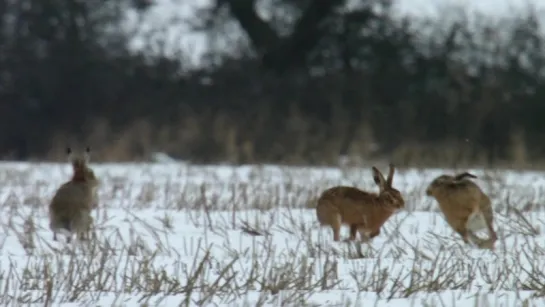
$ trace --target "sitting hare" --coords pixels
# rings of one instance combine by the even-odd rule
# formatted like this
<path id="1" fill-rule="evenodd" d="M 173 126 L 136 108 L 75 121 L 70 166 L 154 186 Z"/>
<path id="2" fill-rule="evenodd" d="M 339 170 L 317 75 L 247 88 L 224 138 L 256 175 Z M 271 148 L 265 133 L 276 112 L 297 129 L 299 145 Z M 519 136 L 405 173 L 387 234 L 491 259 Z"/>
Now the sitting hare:
<path id="1" fill-rule="evenodd" d="M 87 240 L 93 220 L 91 213 L 92 209 L 96 208 L 97 204 L 97 191 L 98 181 L 93 172 L 88 166 L 90 150 L 88 147 L 82 155 L 75 155 L 69 147 L 66 152 L 73 169 L 73 174 L 71 179 L 59 187 L 53 197 L 49 206 L 50 229 L 53 231 L 53 239 L 57 241 L 57 232 L 64 232 L 68 237 L 67 242 L 71 242 L 72 233 L 78 233 L 80 240 Z"/>

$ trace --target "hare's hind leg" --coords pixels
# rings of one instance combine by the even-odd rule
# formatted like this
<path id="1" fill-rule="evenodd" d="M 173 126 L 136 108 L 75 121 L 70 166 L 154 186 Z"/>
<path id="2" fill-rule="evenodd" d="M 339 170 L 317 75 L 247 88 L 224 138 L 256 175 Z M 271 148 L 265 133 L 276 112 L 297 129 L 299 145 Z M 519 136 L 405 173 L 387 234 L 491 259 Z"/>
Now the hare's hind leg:
<path id="1" fill-rule="evenodd" d="M 71 234 L 70 232 L 63 229 L 61 229 L 60 233 L 65 236 L 66 236 L 67 243 L 70 243 L 71 239 Z M 58 235 L 57 237 L 58 232 L 57 231 L 53 231 L 53 241 L 58 241 Z"/>
<path id="2" fill-rule="evenodd" d="M 484 240 L 476 235 L 473 231 L 468 230 L 467 232 L 469 240 L 474 243 L 478 246 L 480 246 L 483 242 Z"/>
<path id="3" fill-rule="evenodd" d="M 489 240 L 494 242 L 497 241 L 498 237 L 496 232 L 495 231 L 493 227 L 492 220 L 491 218 L 490 218 L 486 220 L 486 224 L 488 232 Z"/>
<path id="4" fill-rule="evenodd" d="M 488 239 L 484 240 L 481 239 L 478 245 L 480 249 L 487 249 L 494 250 L 495 248 L 495 243 L 498 239 L 497 235 L 494 229 L 491 221 L 487 219 L 487 221 Z"/>
<path id="5" fill-rule="evenodd" d="M 57 216 L 53 216 L 51 219 L 50 224 L 50 228 L 53 233 L 53 241 L 58 241 L 58 234 L 60 234 L 69 237 L 71 233 L 71 225 L 70 220 L 65 218 L 61 218 Z"/>
<path id="6" fill-rule="evenodd" d="M 468 218 L 466 223 L 466 227 L 469 231 L 476 232 L 489 228 L 489 224 L 484 215 L 481 211 L 477 211 L 472 213 L 471 213 Z"/>
<path id="7" fill-rule="evenodd" d="M 483 249 L 487 249 L 494 250 L 494 246 L 496 239 L 492 238 L 494 237 L 490 237 L 487 239 L 483 239 L 474 234 L 472 231 L 468 231 L 468 234 L 471 240 L 478 248 Z"/>
<path id="8" fill-rule="evenodd" d="M 492 212 L 486 212 L 478 211 L 471 214 L 467 222 L 466 227 L 470 236 L 471 240 L 480 246 L 486 243 L 489 247 L 489 245 L 494 243 L 497 239 L 497 235 L 493 228 L 492 221 Z M 478 237 L 474 232 L 486 229 L 488 234 L 488 239 L 484 240 Z"/>
<path id="9" fill-rule="evenodd" d="M 468 230 L 467 235 L 469 239 L 469 241 L 476 245 L 479 249 L 489 249 L 494 250 L 494 244 L 496 240 L 491 238 L 485 239 L 483 239 L 479 237 L 473 232 Z M 469 242 L 465 242 L 468 243 L 469 245 Z"/>
<path id="10" fill-rule="evenodd" d="M 333 238 L 335 242 L 339 242 L 340 240 L 340 232 L 342 224 L 342 218 L 340 214 L 336 214 L 336 215 L 332 217 L 330 225 L 332 229 L 333 234 Z"/>

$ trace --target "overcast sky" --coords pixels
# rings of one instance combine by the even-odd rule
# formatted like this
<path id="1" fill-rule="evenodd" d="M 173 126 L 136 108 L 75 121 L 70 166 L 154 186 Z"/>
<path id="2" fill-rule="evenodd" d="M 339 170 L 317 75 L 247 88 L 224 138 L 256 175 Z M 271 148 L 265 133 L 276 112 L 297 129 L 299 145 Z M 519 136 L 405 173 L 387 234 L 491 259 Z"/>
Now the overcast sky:
<path id="1" fill-rule="evenodd" d="M 143 33 L 147 33 L 148 39 L 150 29 L 168 29 L 168 34 L 154 34 L 155 39 L 162 41 L 166 39 L 166 46 L 153 45 L 145 48 L 153 53 L 165 53 L 175 57 L 180 49 L 190 56 L 190 61 L 197 66 L 202 55 L 207 49 L 208 41 L 204 35 L 191 31 L 184 21 L 195 17 L 195 9 L 209 6 L 214 0 L 152 0 L 156 3 L 145 15 L 145 21 L 138 23 Z M 535 8 L 539 14 L 545 16 L 545 0 L 420 0 L 393 0 L 395 13 L 400 16 L 430 17 L 447 21 L 456 17 L 449 16 L 449 8 L 456 6 L 465 8 L 471 12 L 478 12 L 491 18 L 498 17 L 512 16 L 516 12 L 524 11 L 531 7 Z M 141 35 L 135 37 L 132 42 L 132 48 L 141 50 L 144 46 L 142 42 L 146 41 Z M 260 2 L 261 14 L 267 16 L 266 0 L 257 0 Z M 128 25 L 135 26 L 135 14 L 128 12 Z M 230 36 L 240 35 L 235 28 L 229 30 Z M 350 5 L 358 4 L 362 0 L 349 0 Z M 224 46 L 227 51 L 232 46 Z"/>

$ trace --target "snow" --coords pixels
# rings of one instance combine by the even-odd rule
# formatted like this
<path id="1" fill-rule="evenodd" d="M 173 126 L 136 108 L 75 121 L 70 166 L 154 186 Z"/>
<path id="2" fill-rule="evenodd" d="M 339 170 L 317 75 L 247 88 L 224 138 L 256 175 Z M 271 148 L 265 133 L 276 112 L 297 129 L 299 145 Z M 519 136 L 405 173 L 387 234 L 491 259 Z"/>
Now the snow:
<path id="1" fill-rule="evenodd" d="M 438 174 L 455 170 L 423 169 L 398 169 L 393 184 L 405 195 L 407 210 L 397 213 L 383 226 L 382 233 L 369 244 L 334 243 L 330 229 L 318 227 L 313 207 L 315 199 L 321 191 L 333 185 L 348 184 L 375 191 L 369 166 L 345 168 L 291 167 L 269 165 L 241 166 L 215 165 L 199 166 L 186 163 L 150 164 L 127 163 L 91 165 L 101 181 L 99 209 L 95 212 L 96 238 L 88 242 L 53 241 L 47 218 L 47 205 L 57 187 L 71 175 L 67 164 L 0 162 L 0 291 L 0 303 L 7 306 L 20 304 L 42 306 L 46 300 L 56 306 L 157 306 L 304 306 L 418 306 L 539 306 L 545 303 L 542 296 L 545 267 L 545 239 L 539 231 L 545 222 L 542 199 L 545 185 L 544 173 L 537 172 L 470 170 L 479 177 L 477 181 L 492 198 L 497 211 L 495 224 L 500 238 L 494 252 L 464 245 L 446 224 L 435 203 L 425 196 L 426 185 Z M 505 210 L 509 205 L 522 210 L 524 219 Z M 347 237 L 347 229 L 343 228 L 342 236 Z"/>

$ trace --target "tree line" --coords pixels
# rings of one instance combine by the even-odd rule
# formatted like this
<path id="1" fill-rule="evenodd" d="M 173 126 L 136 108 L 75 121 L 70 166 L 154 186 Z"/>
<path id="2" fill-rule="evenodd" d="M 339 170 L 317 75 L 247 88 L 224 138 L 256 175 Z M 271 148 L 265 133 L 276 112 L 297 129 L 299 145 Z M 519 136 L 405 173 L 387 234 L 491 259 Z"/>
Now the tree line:
<path id="1" fill-rule="evenodd" d="M 211 45 L 200 68 L 190 65 L 189 54 L 173 56 L 130 51 L 131 34 L 123 29 L 123 19 L 128 8 L 132 8 L 144 16 L 154 5 L 151 1 L 128 1 L 0 0 L 0 130 L 0 156 L 16 159 L 54 159 L 67 143 L 91 145 L 102 160 L 141 160 L 154 151 L 164 151 L 178 158 L 200 162 L 227 161 L 237 163 L 275 162 L 313 164 L 333 163 L 342 155 L 371 159 L 381 157 L 407 164 L 506 163 L 530 164 L 539 162 L 545 151 L 545 87 L 543 72 L 545 65 L 544 38 L 538 12 L 530 10 L 503 18 L 487 18 L 460 10 L 450 12 L 451 22 L 396 17 L 387 0 L 367 0 L 348 11 L 344 1 L 334 0 L 311 1 L 269 0 L 270 15 L 265 19 L 258 9 L 261 0 L 216 0 L 213 6 L 199 11 L 190 23 L 195 30 L 206 33 L 213 44 L 215 38 L 229 39 L 229 29 L 239 28 L 245 36 L 232 38 L 227 44 L 237 52 L 226 53 L 221 44 Z"/>

